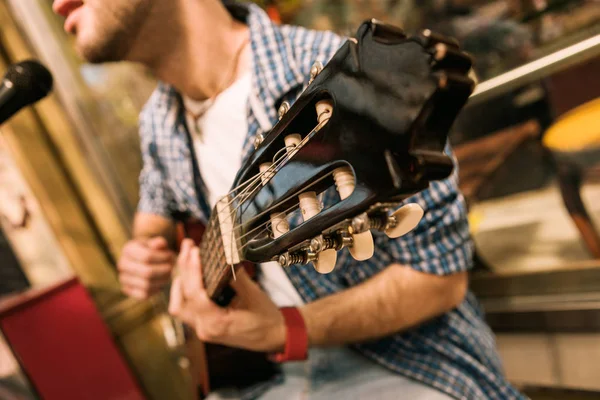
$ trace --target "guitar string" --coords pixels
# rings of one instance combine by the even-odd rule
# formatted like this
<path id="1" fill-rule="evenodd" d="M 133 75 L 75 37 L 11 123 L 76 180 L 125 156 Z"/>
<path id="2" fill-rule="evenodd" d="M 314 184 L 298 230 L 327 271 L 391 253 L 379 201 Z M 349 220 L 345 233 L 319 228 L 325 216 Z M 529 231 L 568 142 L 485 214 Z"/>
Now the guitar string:
<path id="1" fill-rule="evenodd" d="M 221 198 L 222 199 L 227 197 L 237 189 L 244 187 L 243 191 L 232 198 L 225 204 L 221 205 L 222 208 L 219 211 L 219 201 L 215 208 L 218 215 L 223 211 L 236 200 L 244 195 L 246 195 L 242 201 L 239 201 L 237 206 L 229 212 L 229 217 L 232 222 L 238 220 L 237 215 L 237 211 L 244 203 L 249 198 L 270 181 L 277 172 L 280 165 L 284 165 L 328 122 L 328 119 L 318 123 L 296 146 L 286 146 L 274 154 L 272 165 L 263 171 L 234 188 L 226 195 Z M 243 224 L 235 225 L 231 228 L 230 247 L 230 256 L 234 254 L 235 230 L 254 221 L 255 220 L 264 216 L 265 211 Z M 268 225 L 270 221 L 269 220 L 241 236 L 238 240 L 248 235 L 257 229 L 266 225 L 266 228 L 259 232 L 259 235 L 268 230 Z M 232 274 L 235 279 L 235 269 L 233 263 L 230 263 Z M 309 187 L 319 182 L 331 174 L 331 173 L 312 183 Z M 263 184 L 262 177 L 268 174 L 269 176 Z M 240 248 L 238 252 L 240 252 L 247 247 L 248 243 Z M 286 151 L 284 155 L 278 159 L 277 158 L 282 151 Z M 284 212 L 287 213 L 291 209 L 298 206 L 294 205 Z M 215 269 L 211 268 L 211 279 Z M 291 151 L 287 151 L 288 147 L 292 147 Z M 296 196 L 294 194 L 288 197 L 291 198 Z M 229 234 L 226 232 L 220 236 Z M 220 267 L 221 271 L 226 267 Z M 212 262 L 212 251 L 210 257 Z"/>
<path id="2" fill-rule="evenodd" d="M 242 191 L 242 195 L 248 193 L 237 205 L 234 209 L 230 210 L 228 218 L 234 226 L 234 221 L 238 221 L 237 212 L 242 205 L 254 194 L 268 183 L 277 172 L 279 166 L 287 163 L 316 133 L 320 131 L 327 121 L 322 121 L 296 145 L 292 146 L 286 146 L 275 153 L 272 164 L 266 169 L 260 173 L 253 179 L 251 184 L 246 185 L 246 188 Z M 233 260 L 234 248 L 236 240 L 235 237 L 235 232 L 241 225 L 231 227 L 230 246 L 229 253 L 231 262 Z M 223 211 L 225 207 L 229 207 L 241 195 L 239 194 L 228 201 L 227 205 L 222 205 L 221 211 L 218 208 L 219 202 L 217 202 L 217 213 L 219 214 Z M 235 280 L 235 269 L 233 263 L 230 262 L 232 274 Z M 286 151 L 280 159 L 276 161 L 277 158 L 282 151 Z M 222 198 L 224 198 L 234 191 L 231 192 Z M 248 188 L 255 186 L 252 190 Z M 263 177 L 267 178 L 263 182 Z M 290 151 L 286 150 L 291 147 Z M 243 250 L 243 248 L 237 252 Z"/>
<path id="3" fill-rule="evenodd" d="M 258 185 L 257 189 L 261 187 L 260 183 L 263 175 L 267 174 L 271 174 L 275 175 L 277 171 L 277 167 L 291 159 L 315 134 L 319 132 L 328 121 L 328 119 L 319 123 L 296 145 L 294 147 L 292 151 L 288 152 L 278 160 L 271 165 L 268 169 L 250 178 L 231 190 L 225 195 L 221 197 L 221 199 L 227 197 L 244 186 L 252 184 L 253 185 L 258 181 Z M 243 193 L 239 193 L 230 200 L 225 206 L 229 205 L 239 197 Z M 288 148 L 288 145 L 278 151 L 275 155 L 274 160 L 281 151 Z M 253 192 L 248 197 L 254 194 Z M 239 203 L 243 205 L 243 202 Z"/>
<path id="4" fill-rule="evenodd" d="M 281 202 L 285 202 L 295 197 L 299 197 L 299 194 L 303 193 L 308 189 L 322 181 L 332 175 L 333 175 L 333 172 L 329 172 L 328 174 L 323 176 L 305 188 L 299 190 L 293 194 L 292 194 Z M 277 206 L 273 206 L 262 212 L 256 217 L 263 216 L 268 212 L 275 208 Z M 249 242 L 241 246 L 240 250 L 245 249 L 249 244 Z M 295 208 L 299 209 L 299 204 L 296 204 L 289 208 L 290 209 Z M 259 235 L 268 230 L 268 228 L 265 228 L 256 235 Z M 267 221 L 267 224 L 271 221 Z"/>
<path id="5" fill-rule="evenodd" d="M 259 235 L 266 230 L 268 230 L 268 225 L 268 224 L 272 221 L 268 220 L 267 221 L 261 224 L 254 228 L 250 231 L 245 233 L 244 235 L 240 236 L 240 240 L 241 239 L 245 237 L 258 230 L 266 225 L 267 225 L 267 227 L 262 231 L 257 234 L 258 235 Z M 297 205 L 293 205 L 283 212 L 287 214 L 291 210 L 297 207 Z M 243 245 L 240 251 L 244 249 L 247 246 Z M 217 243 L 213 243 L 213 245 L 215 244 Z M 208 275 L 207 278 L 208 280 Z"/>
<path id="6" fill-rule="evenodd" d="M 290 200 L 310 188 L 316 185 L 325 179 L 333 175 L 333 172 L 330 172 L 318 179 L 305 188 L 297 190 L 296 192 L 290 195 L 281 202 L 284 202 Z M 210 276 L 206 276 L 207 285 L 212 284 L 214 281 L 213 277 L 215 272 L 219 274 L 226 268 L 234 267 L 234 265 L 227 263 L 226 265 L 210 268 Z M 257 230 L 265 226 L 257 235 L 261 234 L 269 229 L 268 224 L 272 221 L 269 220 L 257 226 L 240 237 L 240 239 L 245 237 Z M 273 210 L 276 206 L 272 206 L 251 219 L 253 221 L 263 216 L 267 213 Z M 298 211 L 299 208 L 299 204 L 295 204 L 284 211 L 289 217 L 289 210 L 296 209 L 292 212 Z M 211 237 L 213 245 L 220 243 L 218 236 Z M 214 251 L 210 251 L 208 261 L 212 261 L 212 260 L 216 254 Z M 240 247 L 240 252 L 246 248 L 250 243 L 248 242 Z M 251 221 L 247 221 L 246 223 L 237 225 L 237 227 L 245 225 L 251 222 Z M 216 220 L 211 218 L 211 223 L 216 224 Z M 225 234 L 233 233 L 233 230 Z M 215 246 L 211 246 L 214 250 Z M 229 250 L 233 252 L 233 248 Z M 209 277 L 211 282 L 208 282 Z"/>
<path id="7" fill-rule="evenodd" d="M 219 274 L 226 269 L 235 267 L 236 266 L 228 263 L 226 265 L 220 266 L 213 268 Z M 305 189 L 307 189 L 317 184 L 321 181 L 334 174 L 330 172 L 314 182 Z M 296 197 L 300 194 L 306 190 L 302 189 L 289 196 L 284 202 L 294 197 Z M 239 250 L 240 252 L 246 248 L 251 242 L 247 242 L 247 243 L 241 246 Z M 296 204 L 287 209 L 286 212 L 294 208 L 298 208 L 298 204 Z M 259 235 L 268 230 L 268 228 L 265 228 L 256 235 Z M 261 226 L 267 225 L 271 221 L 267 221 L 267 222 L 260 225 Z M 210 275 L 214 276 L 214 272 Z M 212 284 L 214 280 L 211 280 Z M 262 214 L 264 215 L 264 211 Z"/>
<path id="8" fill-rule="evenodd" d="M 298 196 L 325 179 L 333 175 L 333 170 L 320 178 L 316 180 L 305 188 L 299 189 L 295 192 L 291 194 L 279 203 L 285 203 L 293 198 Z M 273 205 L 263 211 L 245 222 L 237 225 L 233 228 L 234 230 L 246 225 L 250 224 L 256 220 L 262 218 L 268 213 L 274 210 L 278 205 Z M 271 221 L 267 221 L 241 236 L 239 238 L 243 238 L 258 228 L 263 226 Z M 294 208 L 298 207 L 298 204 L 295 204 L 288 209 Z M 231 234 L 231 231 L 228 231 L 227 234 Z M 263 230 L 261 233 L 265 231 Z"/>
<path id="9" fill-rule="evenodd" d="M 332 171 L 315 181 L 305 188 L 297 190 L 296 192 L 290 195 L 285 199 L 282 202 L 288 201 L 314 186 L 329 177 L 333 175 Z M 268 224 L 271 222 L 268 219 L 267 221 L 259 225 L 243 235 L 239 238 L 243 238 L 247 236 L 252 232 L 260 228 L 266 227 L 256 234 L 257 236 L 268 230 Z M 234 265 L 227 263 L 226 265 L 213 268 L 211 268 L 211 279 L 214 274 L 215 270 L 218 270 L 218 274 L 227 268 L 234 267 Z M 299 209 L 299 204 L 295 204 L 284 211 L 287 215 L 290 210 L 295 209 L 294 212 Z M 258 217 L 263 216 L 274 208 L 276 206 L 272 206 L 257 216 Z M 239 250 L 240 252 L 244 250 L 251 242 L 247 242 L 247 243 L 241 246 Z M 219 243 L 218 237 L 214 238 L 217 239 L 215 244 Z M 229 235 L 229 232 L 225 233 Z M 233 252 L 233 249 L 230 250 Z"/>
<path id="10" fill-rule="evenodd" d="M 237 212 L 243 203 L 261 188 L 266 185 L 275 174 L 278 166 L 287 162 L 295 152 L 287 152 L 277 160 L 276 160 L 282 151 L 286 151 L 289 146 L 287 146 L 275 153 L 272 164 L 264 171 L 258 174 L 254 180 L 256 183 L 254 189 L 248 189 L 253 186 L 248 184 L 242 193 L 250 191 L 242 200 L 240 200 L 236 208 L 230 211 L 228 216 L 232 226 L 237 219 Z M 230 260 L 233 260 L 235 237 L 235 227 L 231 228 L 230 244 L 231 244 L 229 253 L 230 257 Z M 218 202 L 216 208 L 217 215 L 228 211 L 224 208 L 229 206 L 236 200 L 233 197 L 227 204 L 221 205 L 221 209 L 219 210 L 220 203 Z M 230 262 L 232 275 L 236 280 L 234 264 Z M 263 183 L 263 176 L 266 177 Z M 239 194 L 235 197 L 241 197 Z M 222 236 L 227 234 L 225 232 Z M 220 198 L 224 199 L 225 197 Z"/>
<path id="11" fill-rule="evenodd" d="M 313 130 L 308 133 L 294 148 L 298 149 L 294 152 L 286 153 L 283 158 L 284 162 L 287 157 L 288 161 L 309 139 L 316 133 L 328 122 L 328 119 L 317 124 Z M 222 197 L 227 197 L 245 185 L 254 182 L 259 178 L 266 173 L 274 172 L 267 170 L 258 174 L 253 178 L 249 178 L 249 180 L 243 183 L 232 189 L 225 195 Z M 287 148 L 287 146 L 277 151 L 276 155 L 280 153 L 283 150 Z M 232 200 L 236 200 L 235 196 Z M 274 166 L 272 165 L 269 169 L 270 169 Z M 252 180 L 252 182 L 248 181 Z"/>
<path id="12" fill-rule="evenodd" d="M 253 191 L 245 199 L 240 202 L 241 203 L 245 202 L 246 199 L 254 194 L 255 191 L 261 187 L 262 177 L 266 175 L 275 174 L 278 167 L 289 159 L 289 153 L 284 154 L 280 159 L 276 160 L 277 155 L 284 149 L 280 149 L 275 155 L 272 164 L 266 170 L 261 172 L 253 177 L 250 178 L 245 182 L 239 185 L 238 188 L 245 187 L 242 191 L 236 194 L 236 196 L 230 198 L 228 202 L 222 205 L 223 208 L 227 207 L 239 198 L 247 194 L 249 190 Z M 219 201 L 230 196 L 236 189 L 234 189 L 225 195 L 220 198 Z M 253 190 L 248 188 L 253 187 Z M 219 212 L 222 210 L 216 210 Z M 217 206 L 219 203 L 217 201 Z"/>
<path id="13" fill-rule="evenodd" d="M 328 121 L 323 121 L 312 131 L 296 146 L 294 146 L 294 150 L 289 152 L 283 157 L 283 161 L 288 161 L 291 157 L 297 153 L 304 144 L 307 141 L 322 128 L 322 126 Z M 254 217 L 247 221 L 243 224 L 234 225 L 229 233 L 233 233 L 233 231 L 251 223 L 258 219 L 262 218 L 264 216 L 265 212 L 263 212 Z M 239 208 L 243 205 L 243 202 L 240 202 L 235 209 L 231 210 L 231 216 L 232 220 L 237 221 L 237 212 Z M 259 185 L 252 194 L 248 195 L 244 201 L 262 187 Z M 266 170 L 265 172 L 269 173 L 273 173 L 273 177 L 277 172 L 277 170 L 273 171 Z M 265 186 L 267 184 L 272 176 L 265 182 Z M 267 209 L 266 213 L 272 209 L 272 208 Z M 228 203 L 230 204 L 235 198 Z M 282 149 L 278 152 L 280 152 L 284 149 Z M 321 178 L 324 179 L 325 177 Z"/>

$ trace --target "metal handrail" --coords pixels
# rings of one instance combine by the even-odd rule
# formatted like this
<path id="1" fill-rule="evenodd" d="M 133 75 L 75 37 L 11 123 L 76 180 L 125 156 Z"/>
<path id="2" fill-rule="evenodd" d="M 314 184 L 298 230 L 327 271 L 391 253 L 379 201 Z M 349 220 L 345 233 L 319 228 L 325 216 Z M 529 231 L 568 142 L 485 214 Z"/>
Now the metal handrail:
<path id="1" fill-rule="evenodd" d="M 526 64 L 483 82 L 479 83 L 469 100 L 469 106 L 479 103 L 540 79 L 544 77 L 569 67 L 575 64 L 586 61 L 600 55 L 600 33 L 587 39 Z"/>

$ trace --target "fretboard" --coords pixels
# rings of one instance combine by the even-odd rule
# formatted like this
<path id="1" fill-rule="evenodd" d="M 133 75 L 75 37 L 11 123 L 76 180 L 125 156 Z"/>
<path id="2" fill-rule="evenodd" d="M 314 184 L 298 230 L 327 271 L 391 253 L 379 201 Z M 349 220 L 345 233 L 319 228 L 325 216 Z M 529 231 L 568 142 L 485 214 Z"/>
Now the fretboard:
<path id="1" fill-rule="evenodd" d="M 219 222 L 219 213 L 216 205 L 212 212 L 202 239 L 200 247 L 200 254 L 202 266 L 204 284 L 207 292 L 211 299 L 215 300 L 221 296 L 222 292 L 226 289 L 233 274 L 231 265 L 228 261 L 224 246 L 224 242 L 221 227 L 224 221 Z M 223 221 L 223 215 L 221 212 L 221 218 Z"/>

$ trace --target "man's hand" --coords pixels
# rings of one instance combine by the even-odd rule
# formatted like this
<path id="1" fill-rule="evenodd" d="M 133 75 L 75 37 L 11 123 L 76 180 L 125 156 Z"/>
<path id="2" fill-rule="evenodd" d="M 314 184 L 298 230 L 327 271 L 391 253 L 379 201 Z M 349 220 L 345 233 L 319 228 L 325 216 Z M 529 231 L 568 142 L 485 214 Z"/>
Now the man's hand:
<path id="1" fill-rule="evenodd" d="M 123 292 L 132 297 L 144 299 L 156 293 L 166 284 L 170 281 L 172 272 L 176 257 L 174 252 L 170 250 L 166 239 L 162 237 L 157 237 L 150 239 L 138 239 L 130 241 L 125 245 L 120 259 L 118 263 L 119 277 L 122 287 Z"/>
<path id="2" fill-rule="evenodd" d="M 191 240 L 184 240 L 177 262 L 179 274 L 172 284 L 169 312 L 194 328 L 199 339 L 208 342 L 257 351 L 283 351 L 286 333 L 283 316 L 276 305 L 272 301 L 247 274 L 242 267 L 236 273 L 237 279 L 230 282 L 236 293 L 234 301 L 226 308 L 220 307 L 209 298 L 203 284 L 199 250 Z"/>

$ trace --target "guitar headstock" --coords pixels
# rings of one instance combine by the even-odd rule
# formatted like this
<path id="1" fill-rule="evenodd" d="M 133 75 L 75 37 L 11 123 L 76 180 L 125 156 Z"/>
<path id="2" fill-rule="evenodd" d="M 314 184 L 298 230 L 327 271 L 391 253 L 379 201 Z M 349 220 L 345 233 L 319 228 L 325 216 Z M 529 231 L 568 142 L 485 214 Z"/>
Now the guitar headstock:
<path id="1" fill-rule="evenodd" d="M 403 200 L 427 188 L 430 182 L 447 178 L 453 171 L 453 160 L 444 152 L 449 129 L 474 89 L 474 82 L 468 77 L 472 63 L 471 57 L 460 50 L 457 42 L 426 30 L 417 35 L 408 37 L 399 29 L 376 21 L 362 23 L 355 38 L 349 39 L 326 65 L 314 64 L 310 84 L 291 107 L 285 102 L 280 109 L 280 119 L 264 139 L 259 138 L 256 149 L 238 173 L 232 192 L 216 206 L 224 220 L 228 217 L 231 235 L 224 245 L 235 249 L 236 257 L 254 262 L 279 261 L 283 266 L 313 262 L 318 271 L 327 273 L 334 269 L 337 251 L 347 246 L 354 259 L 365 260 L 372 256 L 374 248 L 371 230 L 381 230 L 394 239 L 414 229 L 424 214 L 418 204 L 406 204 L 396 210 Z M 319 197 L 335 190 L 337 199 L 323 208 Z"/>

